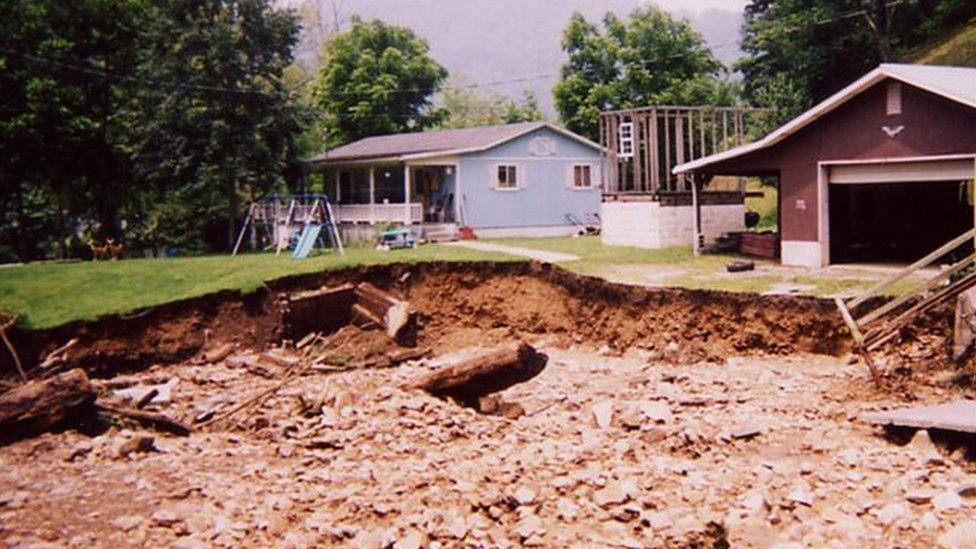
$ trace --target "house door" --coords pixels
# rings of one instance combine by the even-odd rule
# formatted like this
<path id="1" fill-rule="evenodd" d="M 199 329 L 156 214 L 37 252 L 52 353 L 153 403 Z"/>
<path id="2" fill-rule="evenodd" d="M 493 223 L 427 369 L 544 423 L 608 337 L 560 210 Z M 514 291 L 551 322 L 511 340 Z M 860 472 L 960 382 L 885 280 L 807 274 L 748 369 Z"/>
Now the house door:
<path id="1" fill-rule="evenodd" d="M 448 168 L 440 166 L 416 167 L 413 178 L 414 184 L 412 195 L 423 205 L 424 222 L 431 223 L 443 223 L 454 222 L 454 202 L 453 185 L 448 184 L 445 172 Z"/>

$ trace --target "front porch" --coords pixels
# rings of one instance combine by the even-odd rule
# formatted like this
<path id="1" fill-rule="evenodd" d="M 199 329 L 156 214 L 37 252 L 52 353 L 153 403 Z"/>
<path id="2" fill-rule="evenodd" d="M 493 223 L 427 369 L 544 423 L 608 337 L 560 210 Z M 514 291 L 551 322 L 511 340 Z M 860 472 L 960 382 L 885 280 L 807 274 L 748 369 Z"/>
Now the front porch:
<path id="1" fill-rule="evenodd" d="M 337 222 L 348 224 L 376 224 L 389 223 L 401 225 L 432 224 L 454 224 L 459 217 L 458 206 L 455 199 L 457 167 L 453 164 L 419 165 L 401 164 L 353 164 L 328 167 L 323 172 L 325 190 L 332 200 L 334 214 Z"/>

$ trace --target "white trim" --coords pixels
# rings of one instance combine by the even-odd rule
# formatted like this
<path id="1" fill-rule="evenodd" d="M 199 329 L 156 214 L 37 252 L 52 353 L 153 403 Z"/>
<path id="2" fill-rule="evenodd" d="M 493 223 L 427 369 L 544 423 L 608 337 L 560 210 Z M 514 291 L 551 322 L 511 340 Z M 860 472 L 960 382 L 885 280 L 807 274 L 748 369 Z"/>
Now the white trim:
<path id="1" fill-rule="evenodd" d="M 509 192 L 519 191 L 526 186 L 526 171 L 523 165 L 513 162 L 500 162 L 491 165 L 491 188 L 496 191 Z M 515 186 L 501 186 L 499 179 L 499 170 L 506 167 L 506 177 L 508 172 L 507 168 L 514 168 L 515 176 Z"/>
<path id="2" fill-rule="evenodd" d="M 781 261 L 783 265 L 817 268 L 823 266 L 823 260 L 820 243 L 813 241 L 788 241 L 784 240 L 781 244 Z"/>
<path id="3" fill-rule="evenodd" d="M 583 163 L 584 162 L 594 162 L 594 157 L 525 157 L 503 156 L 479 156 L 476 160 L 483 161 L 508 162 L 562 162 L 567 161 Z"/>
<path id="4" fill-rule="evenodd" d="M 595 163 L 585 162 L 581 162 L 577 163 L 572 163 L 567 166 L 567 174 L 566 185 L 568 189 L 575 191 L 589 191 L 598 187 L 595 183 L 596 179 L 597 167 Z M 589 169 L 589 185 L 585 186 L 575 186 L 575 169 L 578 167 L 585 167 Z"/>
<path id="5" fill-rule="evenodd" d="M 973 162 L 972 176 L 976 181 L 976 154 L 952 154 L 912 157 L 825 161 L 821 161 L 817 163 L 818 173 L 818 245 L 820 249 L 820 268 L 831 264 L 830 251 L 830 223 L 829 184 L 846 184 L 833 182 L 830 167 L 835 166 L 869 166 L 874 165 L 881 166 L 894 164 L 929 163 L 960 161 L 969 160 Z M 917 173 L 904 175 L 903 181 L 916 181 Z M 793 251 L 795 257 L 804 257 L 804 253 L 795 245 Z M 784 264 L 788 264 L 786 260 L 786 241 L 784 241 L 782 255 Z M 974 208 L 974 226 L 976 226 L 976 208 Z"/>
<path id="6" fill-rule="evenodd" d="M 893 70 L 897 65 L 882 64 L 854 82 L 756 142 L 697 159 L 674 167 L 672 173 L 677 174 L 689 172 L 711 164 L 744 155 L 776 144 L 842 105 L 866 89 L 887 78 L 891 78 L 971 107 L 976 108 L 976 102 L 958 96 L 945 90 L 938 89 Z"/>

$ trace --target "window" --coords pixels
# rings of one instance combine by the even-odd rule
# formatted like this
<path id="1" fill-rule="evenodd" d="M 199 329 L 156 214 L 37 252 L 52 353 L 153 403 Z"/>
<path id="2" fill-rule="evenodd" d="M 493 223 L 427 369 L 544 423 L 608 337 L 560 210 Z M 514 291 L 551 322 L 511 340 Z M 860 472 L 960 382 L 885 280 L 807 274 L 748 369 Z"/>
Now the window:
<path id="1" fill-rule="evenodd" d="M 587 164 L 577 164 L 572 166 L 571 171 L 570 186 L 575 189 L 587 189 L 592 188 L 593 184 L 592 180 L 593 174 L 592 166 Z"/>
<path id="2" fill-rule="evenodd" d="M 888 115 L 897 115 L 902 113 L 902 87 L 900 82 L 892 82 L 888 84 L 887 90 L 886 113 Z"/>
<path id="3" fill-rule="evenodd" d="M 633 123 L 630 122 L 626 123 L 621 123 L 618 130 L 619 137 L 618 150 L 618 156 L 625 158 L 632 158 L 634 153 Z"/>
<path id="4" fill-rule="evenodd" d="M 518 188 L 520 183 L 520 171 L 516 165 L 499 165 L 496 167 L 495 178 L 495 184 L 496 188 L 514 190 Z"/>

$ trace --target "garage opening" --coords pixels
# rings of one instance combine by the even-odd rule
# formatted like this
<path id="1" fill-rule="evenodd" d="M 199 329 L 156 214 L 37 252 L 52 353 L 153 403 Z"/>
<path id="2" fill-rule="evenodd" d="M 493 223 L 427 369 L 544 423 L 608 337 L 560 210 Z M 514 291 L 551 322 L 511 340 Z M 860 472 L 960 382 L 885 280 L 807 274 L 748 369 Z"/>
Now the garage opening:
<path id="1" fill-rule="evenodd" d="M 926 255 L 974 226 L 972 181 L 949 180 L 943 181 L 863 183 L 830 184 L 829 192 L 830 255 L 832 263 L 910 263 Z M 968 250 L 960 249 L 960 253 L 972 254 L 972 245 Z"/>

